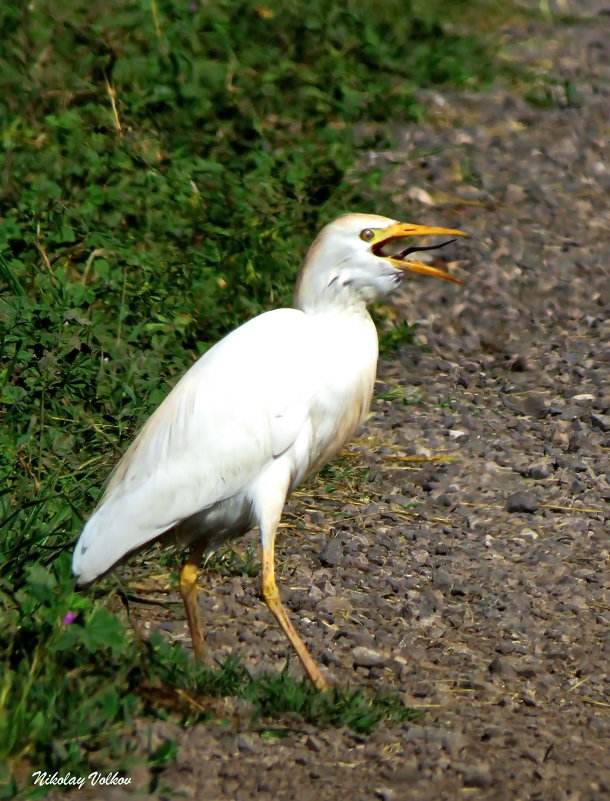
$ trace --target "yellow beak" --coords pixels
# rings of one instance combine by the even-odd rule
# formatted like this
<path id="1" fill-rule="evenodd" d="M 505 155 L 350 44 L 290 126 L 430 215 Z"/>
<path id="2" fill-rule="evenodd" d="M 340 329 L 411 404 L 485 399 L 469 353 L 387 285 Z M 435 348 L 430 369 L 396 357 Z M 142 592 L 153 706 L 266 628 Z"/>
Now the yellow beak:
<path id="1" fill-rule="evenodd" d="M 433 276 L 457 283 L 462 283 L 459 279 L 444 271 L 424 263 L 403 258 L 398 255 L 386 256 L 380 251 L 393 240 L 415 236 L 419 237 L 437 235 L 459 237 L 468 236 L 463 232 L 458 230 L 404 223 L 398 223 L 376 232 L 376 238 L 372 243 L 372 249 L 374 253 L 390 262 L 392 266 L 401 271 Z M 431 248 L 422 249 L 432 249 L 443 245 L 438 245 Z"/>

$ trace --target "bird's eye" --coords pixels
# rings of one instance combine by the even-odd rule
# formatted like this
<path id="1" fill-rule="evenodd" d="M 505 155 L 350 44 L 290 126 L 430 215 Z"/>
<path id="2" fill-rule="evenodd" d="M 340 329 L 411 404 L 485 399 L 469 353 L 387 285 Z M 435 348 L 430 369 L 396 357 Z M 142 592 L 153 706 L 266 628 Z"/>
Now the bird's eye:
<path id="1" fill-rule="evenodd" d="M 361 231 L 359 237 L 360 235 L 361 240 L 368 242 L 369 242 L 373 239 L 375 235 L 373 230 L 367 228 Z"/>

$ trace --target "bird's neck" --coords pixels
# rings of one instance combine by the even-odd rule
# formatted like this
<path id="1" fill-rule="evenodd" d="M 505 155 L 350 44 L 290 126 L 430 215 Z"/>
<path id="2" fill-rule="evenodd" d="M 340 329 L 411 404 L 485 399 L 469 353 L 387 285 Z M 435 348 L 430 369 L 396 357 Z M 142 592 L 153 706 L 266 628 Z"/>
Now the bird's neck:
<path id="1" fill-rule="evenodd" d="M 326 292 L 309 297 L 303 293 L 297 293 L 295 300 L 295 307 L 307 314 L 326 314 L 339 316 L 344 315 L 351 317 L 358 317 L 371 320 L 367 307 L 366 301 L 359 295 L 344 288 L 328 288 Z"/>
<path id="2" fill-rule="evenodd" d="M 311 321 L 310 329 L 313 340 L 317 343 L 314 348 L 319 346 L 329 357 L 333 353 L 342 365 L 345 360 L 350 361 L 355 353 L 358 372 L 369 359 L 373 364 L 374 369 L 378 354 L 378 337 L 376 327 L 364 303 L 351 305 L 331 306 L 318 306 L 314 309 L 310 308 L 301 309 Z"/>

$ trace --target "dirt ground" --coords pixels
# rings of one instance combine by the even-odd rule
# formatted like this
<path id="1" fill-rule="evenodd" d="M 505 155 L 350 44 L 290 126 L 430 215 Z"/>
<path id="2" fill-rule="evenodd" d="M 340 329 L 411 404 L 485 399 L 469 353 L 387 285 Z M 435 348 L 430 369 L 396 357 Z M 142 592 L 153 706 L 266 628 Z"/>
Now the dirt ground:
<path id="1" fill-rule="evenodd" d="M 449 800 L 471 797 L 485 801 L 602 801 L 610 798 L 610 596 L 608 528 L 610 419 L 609 229 L 610 225 L 610 5 L 594 0 L 566 4 L 581 22 L 567 25 L 542 20 L 513 23 L 506 33 L 504 54 L 557 80 L 546 108 L 526 103 L 521 89 L 497 88 L 487 94 L 424 92 L 431 121 L 399 129 L 395 150 L 365 156 L 387 167 L 386 190 L 416 212 L 412 221 L 462 227 L 473 236 L 454 250 L 461 260 L 451 268 L 465 280 L 463 288 L 430 279 L 410 282 L 395 304 L 417 328 L 416 342 L 381 364 L 372 417 L 350 453 L 343 497 L 307 488 L 290 501 L 278 553 L 278 576 L 293 622 L 332 681 L 388 688 L 423 713 L 422 720 L 360 736 L 349 731 L 298 725 L 284 740 L 264 740 L 256 732 L 202 724 L 188 730 L 160 722 L 137 732 L 149 750 L 169 736 L 180 744 L 177 757 L 162 774 L 157 796 L 225 801 Z M 282 668 L 287 648 L 284 638 L 259 600 L 257 579 L 208 575 L 202 579 L 202 604 L 211 652 L 219 659 L 235 649 L 253 672 Z M 184 620 L 168 613 L 160 626 L 185 639 Z M 94 797 L 117 801 L 134 797 L 134 791 L 116 789 Z M 134 786 L 148 784 L 146 770 L 134 772 Z"/>

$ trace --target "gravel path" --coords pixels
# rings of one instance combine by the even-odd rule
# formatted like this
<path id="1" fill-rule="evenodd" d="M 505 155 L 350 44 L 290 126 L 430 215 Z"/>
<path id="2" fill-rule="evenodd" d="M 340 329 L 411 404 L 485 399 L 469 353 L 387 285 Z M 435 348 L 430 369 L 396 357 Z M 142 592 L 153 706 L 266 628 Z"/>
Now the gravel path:
<path id="1" fill-rule="evenodd" d="M 545 71 L 559 82 L 550 107 L 538 109 L 521 99 L 521 92 L 497 88 L 488 94 L 426 93 L 432 121 L 400 130 L 394 151 L 368 155 L 387 164 L 387 190 L 415 211 L 414 220 L 464 227 L 473 239 L 458 244 L 463 288 L 430 280 L 413 282 L 396 303 L 411 321 L 418 320 L 417 345 L 404 347 L 382 367 L 372 418 L 341 470 L 347 502 L 325 490 L 332 474 L 292 499 L 278 554 L 279 580 L 296 626 L 312 652 L 336 681 L 385 686 L 425 713 L 420 723 L 378 730 L 370 737 L 304 725 L 282 741 L 264 741 L 256 733 L 201 725 L 184 732 L 168 723 L 155 723 L 149 748 L 168 735 L 180 743 L 178 755 L 160 784 L 209 801 L 369 799 L 427 801 L 465 797 L 513 801 L 600 801 L 610 798 L 610 596 L 608 531 L 610 412 L 609 236 L 610 230 L 610 5 L 580 0 L 569 5 L 581 23 L 564 26 L 538 20 L 511 24 L 504 51 L 517 61 Z M 218 658 L 236 647 L 253 670 L 281 668 L 287 643 L 258 599 L 257 580 L 209 575 L 202 581 L 209 647 Z M 184 637 L 184 624 L 169 615 L 161 626 Z M 105 799 L 131 797 L 114 790 Z"/>

